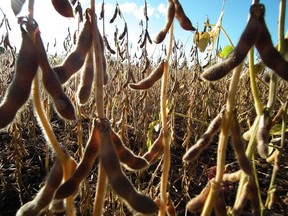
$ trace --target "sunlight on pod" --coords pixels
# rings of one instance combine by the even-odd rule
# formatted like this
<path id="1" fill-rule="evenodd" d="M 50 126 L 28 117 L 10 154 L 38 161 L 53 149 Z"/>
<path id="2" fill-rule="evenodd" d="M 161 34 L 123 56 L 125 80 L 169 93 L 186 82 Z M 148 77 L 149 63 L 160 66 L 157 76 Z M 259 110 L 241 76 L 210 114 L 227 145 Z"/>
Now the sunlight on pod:
<path id="1" fill-rule="evenodd" d="M 168 0 L 168 4 L 166 16 L 166 22 L 164 26 L 156 36 L 154 40 L 154 41 L 156 44 L 160 44 L 165 39 L 166 35 L 169 30 L 172 23 L 174 19 L 175 13 L 175 5 L 173 1 L 174 0 Z"/>
<path id="2" fill-rule="evenodd" d="M 268 149 L 269 139 L 270 137 L 269 132 L 271 128 L 271 123 L 272 125 L 270 114 L 269 116 L 269 111 L 265 108 L 260 118 L 259 123 L 258 130 L 256 135 L 257 145 L 257 149 L 258 153 L 261 157 L 262 158 L 266 159 L 268 155 Z"/>
<path id="3" fill-rule="evenodd" d="M 86 55 L 91 47 L 92 43 L 92 38 L 91 23 L 89 19 L 88 13 L 86 10 L 86 20 L 83 27 L 81 31 L 75 48 L 74 51 L 69 54 L 63 62 L 62 64 L 53 68 L 57 75 L 58 75 L 59 79 L 62 84 L 68 81 L 70 77 L 74 74 L 83 66 L 85 59 Z"/>
<path id="4" fill-rule="evenodd" d="M 245 148 L 243 143 L 241 139 L 241 132 L 239 123 L 237 118 L 237 114 L 236 110 L 233 110 L 232 117 L 231 129 L 232 143 L 234 151 L 236 154 L 240 168 L 248 175 L 251 176 L 253 176 L 253 170 L 252 165 L 245 153 Z"/>
<path id="5" fill-rule="evenodd" d="M 61 213 L 65 212 L 65 205 L 64 200 L 60 199 L 62 200 L 53 199 L 53 200 L 49 206 L 49 211 L 51 211 L 53 213 Z"/>
<path id="6" fill-rule="evenodd" d="M 53 100 L 53 103 L 58 113 L 64 118 L 69 120 L 73 120 L 77 117 L 75 117 L 75 112 L 74 107 L 67 95 L 66 95 L 56 74 L 53 69 L 52 69 L 48 60 L 44 45 L 39 31 L 37 32 L 38 27 L 34 32 L 30 33 L 35 35 L 35 44 L 37 49 L 39 60 L 40 65 L 42 72 L 42 79 L 44 86 L 44 87 Z"/>
<path id="7" fill-rule="evenodd" d="M 124 174 L 121 169 L 119 160 L 112 140 L 110 136 L 110 131 L 111 129 L 109 123 L 110 122 L 102 121 L 99 126 L 100 134 L 101 145 L 100 152 L 100 160 L 102 164 L 104 171 L 108 178 L 108 181 L 112 187 L 115 192 L 126 201 L 126 203 L 136 211 L 145 214 L 152 214 L 157 212 L 158 208 L 154 201 L 147 197 L 137 192 L 134 187 Z"/>
<path id="8" fill-rule="evenodd" d="M 241 63 L 247 55 L 247 54 L 256 41 L 259 34 L 259 19 L 263 18 L 265 10 L 260 4 L 256 4 L 251 6 L 250 11 L 250 17 L 248 22 L 242 34 L 238 43 L 234 49 L 226 59 L 212 66 L 203 72 L 201 76 L 204 80 L 211 81 L 215 81 L 222 78 L 230 72 L 230 71 Z M 255 12 L 259 10 L 264 10 L 263 13 Z"/>
<path id="9" fill-rule="evenodd" d="M 49 173 L 45 184 L 40 190 L 36 196 L 33 200 L 23 205 L 17 212 L 16 216 L 36 216 L 41 215 L 42 212 L 47 209 L 49 205 L 53 199 L 55 192 L 61 183 L 63 175 L 62 167 L 60 161 L 56 160 L 55 164 L 54 164 Z"/>
<path id="10" fill-rule="evenodd" d="M 37 55 L 37 51 L 31 39 L 28 35 L 26 31 L 21 26 L 22 36 L 22 41 L 18 56 L 16 61 L 16 65 L 15 72 L 12 82 L 9 87 L 1 104 L 0 105 L 0 129 L 5 127 L 13 121 L 17 112 L 25 103 L 29 98 L 31 90 L 32 82 L 34 77 L 37 72 L 37 69 L 39 65 L 39 61 Z"/>
<path id="11" fill-rule="evenodd" d="M 190 31 L 194 31 L 196 30 L 192 25 L 191 21 L 190 20 L 186 15 L 183 9 L 181 4 L 180 4 L 178 0 L 174 0 L 175 6 L 175 16 L 179 22 L 179 23 L 184 30 Z"/>
<path id="12" fill-rule="evenodd" d="M 52 0 L 52 3 L 55 10 L 61 15 L 68 18 L 74 17 L 73 10 L 73 9 L 69 1 L 70 0 Z"/>
<path id="13" fill-rule="evenodd" d="M 205 132 L 195 144 L 189 148 L 187 152 L 184 155 L 182 159 L 184 161 L 192 161 L 196 159 L 207 147 L 210 143 L 215 135 L 219 130 L 221 126 L 223 115 L 223 113 L 221 112 L 213 119 Z"/>
<path id="14" fill-rule="evenodd" d="M 231 173 L 224 173 L 223 178 L 223 182 L 233 182 L 231 183 L 239 181 L 241 176 L 241 170 L 236 171 Z"/>
<path id="15" fill-rule="evenodd" d="M 83 157 L 80 162 L 72 176 L 64 183 L 60 186 L 55 195 L 55 199 L 61 199 L 66 198 L 77 193 L 78 187 L 85 177 L 86 178 L 91 171 L 99 152 L 100 144 L 99 131 L 98 127 L 95 126 L 95 118 L 93 121 L 92 129 L 92 133 L 91 133 L 85 149 Z"/>
<path id="16" fill-rule="evenodd" d="M 257 49 L 264 64 L 273 70 L 283 79 L 287 81 L 288 81 L 288 63 L 277 50 L 273 45 L 271 38 L 271 36 L 267 28 L 264 17 L 263 16 L 260 20 L 259 32 L 259 36 L 255 44 L 255 46 Z M 262 10 L 266 10 L 265 9 L 263 4 L 262 6 L 264 9 Z"/>
<path id="17" fill-rule="evenodd" d="M 27 0 L 11 0 L 11 6 L 13 11 L 16 17 L 19 13 L 20 13 L 23 6 L 26 1 Z"/>
<path id="18" fill-rule="evenodd" d="M 164 60 L 162 60 L 160 64 L 150 73 L 151 74 L 139 82 L 137 83 L 129 83 L 129 87 L 132 89 L 137 90 L 146 90 L 152 87 L 156 81 L 158 81 L 162 76 L 164 72 L 164 64 L 167 62 Z"/>
<path id="19" fill-rule="evenodd" d="M 246 204 L 248 200 L 248 191 L 249 189 L 248 182 L 245 182 L 243 188 L 239 197 L 239 200 L 238 198 L 236 203 L 235 201 L 232 211 L 232 212 L 234 216 L 238 216 L 242 215 L 242 213 L 243 209 Z"/>
<path id="20" fill-rule="evenodd" d="M 78 98 L 79 102 L 81 105 L 85 104 L 88 100 L 92 90 L 92 86 L 94 77 L 93 55 L 93 49 L 90 49 L 90 50 L 87 55 L 85 60 L 83 72 L 82 71 L 80 82 L 78 93 Z"/>
<path id="21" fill-rule="evenodd" d="M 163 141 L 164 133 L 162 129 L 161 130 L 158 136 L 158 137 L 154 142 L 150 148 L 148 152 L 146 152 L 143 156 L 144 159 L 147 160 L 150 165 L 156 162 L 163 153 L 164 152 L 164 148 Z"/>
<path id="22" fill-rule="evenodd" d="M 203 208 L 206 200 L 209 194 L 211 185 L 210 186 L 210 182 L 208 182 L 208 184 L 202 190 L 200 194 L 193 198 L 187 203 L 186 208 L 189 212 L 193 213 L 197 213 L 201 211 Z"/>
<path id="23" fill-rule="evenodd" d="M 222 193 L 220 193 L 216 199 L 216 200 L 213 207 L 214 209 L 215 216 L 227 216 L 226 204 Z"/>
<path id="24" fill-rule="evenodd" d="M 126 147 L 124 145 L 120 137 L 111 129 L 110 131 L 110 135 L 112 140 L 115 147 L 121 163 L 123 163 L 127 169 L 134 171 L 136 170 L 140 170 L 145 168 L 149 165 L 147 161 L 143 158 L 134 154 L 133 152 Z"/>

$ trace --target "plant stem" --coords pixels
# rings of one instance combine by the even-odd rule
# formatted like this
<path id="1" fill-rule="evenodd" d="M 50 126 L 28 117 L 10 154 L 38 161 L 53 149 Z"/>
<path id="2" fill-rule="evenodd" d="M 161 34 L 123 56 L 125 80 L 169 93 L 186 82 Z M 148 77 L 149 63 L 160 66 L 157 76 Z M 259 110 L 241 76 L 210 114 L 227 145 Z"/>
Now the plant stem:
<path id="1" fill-rule="evenodd" d="M 96 73 L 96 80 L 95 84 L 96 94 L 96 100 L 97 114 L 100 119 L 105 118 L 104 105 L 104 101 L 103 97 L 104 97 L 103 83 L 104 83 L 103 79 L 104 75 L 103 70 L 103 60 L 102 55 L 104 51 L 100 45 L 100 38 L 101 36 L 97 24 L 95 14 L 95 0 L 90 0 L 91 10 L 91 19 L 92 33 L 94 53 L 94 66 Z M 96 216 L 101 216 L 102 214 L 104 202 L 106 191 L 106 176 L 100 161 L 98 169 L 98 179 L 97 183 L 95 196 L 94 200 L 93 215 Z M 102 141 L 100 140 L 100 141 L 102 145 Z"/>
<path id="2" fill-rule="evenodd" d="M 232 80 L 231 80 L 228 94 L 228 98 L 226 104 L 226 111 L 223 117 L 220 135 L 218 144 L 217 159 L 217 167 L 215 179 L 214 181 L 211 181 L 211 188 L 203 209 L 202 213 L 200 214 L 203 216 L 207 216 L 211 214 L 215 200 L 217 197 L 221 188 L 221 184 L 223 180 L 223 176 L 225 168 L 225 161 L 227 144 L 232 114 L 235 102 L 235 98 L 240 77 L 240 76 L 242 69 L 243 63 L 242 63 L 236 67 L 233 72 Z"/>
<path id="3" fill-rule="evenodd" d="M 254 47 L 252 47 L 249 52 L 249 70 L 250 82 L 252 94 L 253 96 L 254 104 L 256 111 L 257 115 L 261 115 L 263 112 L 263 105 L 260 99 L 257 89 L 256 81 L 256 77 L 254 65 Z"/>
<path id="4" fill-rule="evenodd" d="M 166 212 L 167 194 L 167 189 L 168 179 L 170 167 L 170 134 L 168 130 L 167 119 L 166 104 L 167 84 L 167 80 L 169 69 L 169 64 L 168 64 L 171 54 L 172 50 L 173 30 L 173 21 L 172 23 L 169 32 L 169 41 L 168 52 L 166 57 L 166 61 L 164 64 L 164 72 L 162 77 L 161 88 L 161 118 L 163 133 L 164 133 L 163 140 L 164 149 L 163 162 L 163 167 L 161 179 L 160 196 L 160 210 L 158 215 L 161 216 L 165 216 Z"/>

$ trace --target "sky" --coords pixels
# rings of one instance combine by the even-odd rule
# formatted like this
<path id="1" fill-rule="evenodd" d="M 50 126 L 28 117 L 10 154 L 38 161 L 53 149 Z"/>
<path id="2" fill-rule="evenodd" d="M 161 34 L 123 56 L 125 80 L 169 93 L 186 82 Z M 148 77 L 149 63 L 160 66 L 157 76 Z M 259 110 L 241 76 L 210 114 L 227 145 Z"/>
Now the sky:
<path id="1" fill-rule="evenodd" d="M 198 26 L 199 31 L 203 30 L 203 25 L 208 16 L 211 24 L 216 24 L 222 9 L 223 1 L 225 1 L 224 8 L 224 15 L 222 21 L 222 27 L 224 28 L 235 46 L 246 24 L 251 0 L 179 0 L 186 14 L 189 18 L 194 26 Z M 68 33 L 68 26 L 72 34 L 77 28 L 77 19 L 72 18 L 68 19 L 61 16 L 54 10 L 50 0 L 35 0 L 35 12 L 34 16 L 40 27 L 41 35 L 45 43 L 50 43 L 50 52 L 59 53 L 63 51 L 63 42 Z M 118 17 L 114 23 L 110 24 L 109 21 L 113 15 L 115 7 L 117 2 L 128 26 L 129 38 L 131 49 L 137 49 L 137 42 L 142 30 L 139 24 L 144 17 L 143 12 L 144 0 L 138 0 L 132 1 L 128 0 L 105 0 L 105 33 L 113 48 L 113 36 L 116 26 L 121 33 L 125 23 Z M 149 21 L 148 24 L 148 30 L 153 41 L 158 32 L 164 25 L 165 21 L 167 0 L 147 0 Z M 264 4 L 266 8 L 265 19 L 273 40 L 275 46 L 277 43 L 277 24 L 279 4 L 279 0 L 261 0 L 260 2 Z M 10 0 L 0 0 L 0 7 L 8 18 L 12 29 L 9 33 L 11 43 L 19 48 L 21 41 L 21 35 L 19 26 L 10 6 Z M 190 50 L 193 45 L 193 32 L 183 30 L 177 21 L 174 21 L 174 35 L 176 40 L 180 40 L 185 46 L 186 50 Z M 157 51 L 160 52 L 161 46 L 153 44 L 149 44 L 147 48 L 149 52 Z M 229 44 L 223 33 L 220 36 L 220 45 L 223 47 Z M 96 12 L 99 17 L 102 0 L 96 0 Z M 80 0 L 83 10 L 89 7 L 89 0 Z M 27 15 L 27 7 L 25 4 L 20 15 Z M 102 21 L 98 20 L 100 31 L 102 34 Z M 0 30 L 0 36 L 6 33 L 3 27 Z M 56 37 L 57 45 L 54 49 L 53 45 Z M 4 16 L 0 11 L 0 22 Z M 285 34 L 287 30 L 287 20 L 286 18 L 285 29 Z M 163 42 L 167 45 L 167 39 Z"/>

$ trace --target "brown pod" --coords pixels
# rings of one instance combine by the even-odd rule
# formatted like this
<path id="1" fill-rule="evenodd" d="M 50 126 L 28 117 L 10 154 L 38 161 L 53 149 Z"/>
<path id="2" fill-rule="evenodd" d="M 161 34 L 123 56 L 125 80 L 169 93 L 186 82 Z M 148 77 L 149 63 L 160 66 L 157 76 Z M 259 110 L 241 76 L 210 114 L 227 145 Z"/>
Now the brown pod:
<path id="1" fill-rule="evenodd" d="M 216 202 L 214 204 L 214 208 L 213 206 L 214 210 L 215 216 L 227 216 L 226 204 L 222 193 L 220 193 L 216 199 Z"/>
<path id="2" fill-rule="evenodd" d="M 84 69 L 81 76 L 79 89 L 78 94 L 78 99 L 80 104 L 85 104 L 88 100 L 92 90 L 92 86 L 94 77 L 93 55 L 93 48 L 92 50 L 91 48 L 86 57 L 84 65 Z"/>
<path id="3" fill-rule="evenodd" d="M 29 216 L 33 215 L 34 216 L 41 215 L 41 214 L 49 205 L 52 201 L 54 197 L 55 192 L 61 183 L 63 175 L 62 167 L 60 161 L 58 160 L 57 159 L 54 165 L 51 169 L 48 176 L 45 184 L 43 188 L 42 187 L 36 196 L 33 200 L 25 204 L 17 211 L 16 216 Z"/>
<path id="4" fill-rule="evenodd" d="M 110 20 L 110 21 L 108 22 L 113 23 L 117 16 L 119 8 L 118 10 L 118 2 L 115 8 L 113 16 Z"/>
<path id="5" fill-rule="evenodd" d="M 248 182 L 245 182 L 244 186 L 243 184 L 243 189 L 240 195 L 238 200 L 237 198 L 237 202 L 235 202 L 233 207 L 232 214 L 233 215 L 238 216 L 242 215 L 243 208 L 244 208 L 248 200 L 248 193 L 249 189 Z"/>
<path id="6" fill-rule="evenodd" d="M 70 0 L 52 0 L 52 3 L 55 10 L 61 15 L 68 18 L 74 17 L 73 10 L 73 9 L 69 1 Z"/>
<path id="7" fill-rule="evenodd" d="M 220 129 L 222 121 L 223 113 L 221 112 L 212 120 L 207 129 L 205 132 L 196 143 L 196 144 L 189 148 L 187 152 L 184 155 L 182 159 L 184 161 L 190 161 L 195 160 L 210 143 L 212 139 L 218 131 Z"/>
<path id="8" fill-rule="evenodd" d="M 257 186 L 254 178 L 249 178 L 248 181 L 248 197 L 251 203 L 252 211 L 253 215 L 261 215 L 260 212 L 260 202 L 259 200 Z"/>
<path id="9" fill-rule="evenodd" d="M 112 187 L 115 192 L 121 197 L 136 211 L 145 214 L 152 214 L 157 212 L 158 208 L 154 201 L 147 197 L 137 192 L 134 187 L 124 174 L 121 169 L 119 160 L 112 140 L 110 134 L 110 128 L 109 123 L 101 121 L 100 126 L 100 137 L 101 141 L 100 156 L 100 161 L 106 174 L 108 178 L 108 181 Z"/>
<path id="10" fill-rule="evenodd" d="M 196 30 L 192 25 L 191 21 L 190 20 L 186 15 L 183 9 L 181 4 L 180 4 L 178 0 L 174 0 L 175 4 L 175 16 L 179 22 L 181 26 L 184 30 L 190 31 L 194 31 Z"/>
<path id="11" fill-rule="evenodd" d="M 231 173 L 224 173 L 223 178 L 223 182 L 233 182 L 231 183 L 239 181 L 241 176 L 241 172 L 243 171 L 239 170 Z"/>
<path id="12" fill-rule="evenodd" d="M 152 87 L 156 81 L 158 81 L 162 76 L 164 72 L 164 66 L 166 61 L 165 60 L 161 60 L 163 61 L 151 72 L 151 74 L 139 82 L 137 83 L 130 83 L 129 86 L 131 89 L 138 90 L 146 90 Z"/>
<path id="13" fill-rule="evenodd" d="M 175 13 L 175 5 L 173 1 L 174 0 L 169 0 L 168 3 L 166 18 L 166 22 L 164 26 L 156 36 L 154 40 L 154 41 L 156 44 L 160 44 L 165 39 L 166 35 L 169 30 L 172 23 L 174 19 Z"/>
<path id="14" fill-rule="evenodd" d="M 151 164 L 155 163 L 162 154 L 164 150 L 163 140 L 164 132 L 161 130 L 159 134 L 157 139 L 155 140 L 150 149 L 150 150 L 143 155 L 143 158 Z"/>
<path id="15" fill-rule="evenodd" d="M 15 15 L 15 16 L 19 14 L 23 6 L 26 1 L 27 0 L 11 0 L 11 6 L 13 11 Z"/>
<path id="16" fill-rule="evenodd" d="M 269 139 L 270 137 L 269 132 L 271 128 L 271 119 L 269 113 L 270 112 L 266 109 L 265 108 L 260 118 L 259 123 L 258 130 L 256 135 L 257 145 L 257 149 L 258 153 L 261 157 L 262 158 L 266 159 L 268 155 L 268 147 Z"/>
<path id="17" fill-rule="evenodd" d="M 105 35 L 103 38 L 103 41 L 107 49 L 110 53 L 114 55 L 115 54 L 116 54 L 115 50 L 113 50 L 108 42 L 107 38 Z"/>
<path id="18" fill-rule="evenodd" d="M 168 196 L 168 203 L 166 205 L 166 212 L 168 216 L 174 216 L 178 215 L 176 213 L 175 207 L 172 201 L 170 196 Z"/>
<path id="19" fill-rule="evenodd" d="M 257 49 L 264 64 L 273 70 L 283 79 L 287 81 L 288 81 L 288 63 L 277 50 L 273 45 L 271 38 L 271 36 L 267 28 L 264 18 L 260 19 L 260 33 L 255 44 L 255 46 Z"/>
<path id="20" fill-rule="evenodd" d="M 240 168 L 248 175 L 251 176 L 253 176 L 253 170 L 252 165 L 250 161 L 246 155 L 245 152 L 244 146 L 241 139 L 241 134 L 239 122 L 238 122 L 236 110 L 234 110 L 232 114 L 231 133 L 232 137 L 232 141 L 233 147 L 237 157 Z"/>
<path id="21" fill-rule="evenodd" d="M 125 147 L 122 141 L 118 135 L 111 129 L 110 131 L 110 135 L 114 145 L 116 148 L 117 153 L 121 163 L 125 164 L 126 165 L 125 167 L 130 170 L 140 170 L 145 168 L 149 165 L 147 161 L 141 157 L 138 156 L 133 153 L 132 151 Z"/>
<path id="22" fill-rule="evenodd" d="M 122 40 L 126 34 L 127 32 L 127 23 L 125 22 L 124 28 L 122 32 L 119 36 L 119 40 Z"/>
<path id="23" fill-rule="evenodd" d="M 84 153 L 83 157 L 80 162 L 72 176 L 64 183 L 60 186 L 55 195 L 55 199 L 63 199 L 68 197 L 76 193 L 80 184 L 83 180 L 83 179 L 87 177 L 90 172 L 99 153 L 100 141 L 99 129 L 95 126 L 95 121 L 94 119 L 92 129 L 92 133 L 91 133 L 86 147 Z"/>
<path id="24" fill-rule="evenodd" d="M 197 213 L 201 211 L 203 208 L 206 200 L 209 194 L 210 190 L 210 183 L 209 181 L 205 188 L 204 187 L 200 194 L 193 198 L 187 203 L 186 208 L 189 212 L 193 213 Z"/>
<path id="25" fill-rule="evenodd" d="M 86 21 L 80 33 L 76 46 L 75 50 L 67 56 L 67 57 L 63 62 L 62 64 L 53 68 L 57 75 L 58 75 L 59 79 L 62 84 L 68 81 L 70 77 L 74 74 L 83 66 L 85 59 L 86 55 L 90 49 L 92 44 L 92 37 L 91 24 L 88 17 L 86 15 Z"/>
<path id="26" fill-rule="evenodd" d="M 0 129 L 5 127 L 12 122 L 17 112 L 25 103 L 28 99 L 30 95 L 32 83 L 34 77 L 37 72 L 39 62 L 36 49 L 31 39 L 25 31 L 21 27 L 22 33 L 22 41 L 18 56 L 17 56 L 15 72 L 12 82 L 9 87 L 1 104 L 0 105 Z"/>
<path id="27" fill-rule="evenodd" d="M 42 79 L 44 86 L 46 90 L 52 98 L 54 104 L 57 111 L 62 117 L 67 119 L 70 120 L 74 120 L 75 118 L 75 111 L 73 106 L 70 100 L 65 93 L 57 76 L 54 71 L 51 67 L 49 63 L 45 49 L 39 31 L 35 36 L 35 43 L 37 50 L 38 53 L 40 66 L 42 70 Z"/>
<path id="28" fill-rule="evenodd" d="M 261 17 L 260 15 L 260 18 L 253 14 L 253 10 L 250 9 L 250 15 L 251 15 L 247 24 L 242 34 L 238 43 L 234 49 L 226 59 L 212 66 L 203 72 L 201 76 L 204 79 L 210 81 L 215 81 L 222 78 L 226 75 L 234 68 L 240 64 L 243 61 L 251 47 L 253 46 L 257 39 L 259 34 L 259 20 Z M 263 8 L 259 5 L 254 6 L 254 8 L 258 8 L 260 10 Z"/>

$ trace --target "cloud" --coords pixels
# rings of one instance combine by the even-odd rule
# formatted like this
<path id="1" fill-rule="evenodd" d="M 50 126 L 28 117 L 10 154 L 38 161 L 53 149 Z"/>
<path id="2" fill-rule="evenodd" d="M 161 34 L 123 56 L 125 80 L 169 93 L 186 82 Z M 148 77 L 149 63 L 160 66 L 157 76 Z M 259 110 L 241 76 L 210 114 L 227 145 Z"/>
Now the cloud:
<path id="1" fill-rule="evenodd" d="M 163 3 L 159 4 L 159 6 L 157 8 L 158 13 L 162 15 L 165 15 L 167 10 L 167 5 L 166 5 Z"/>

